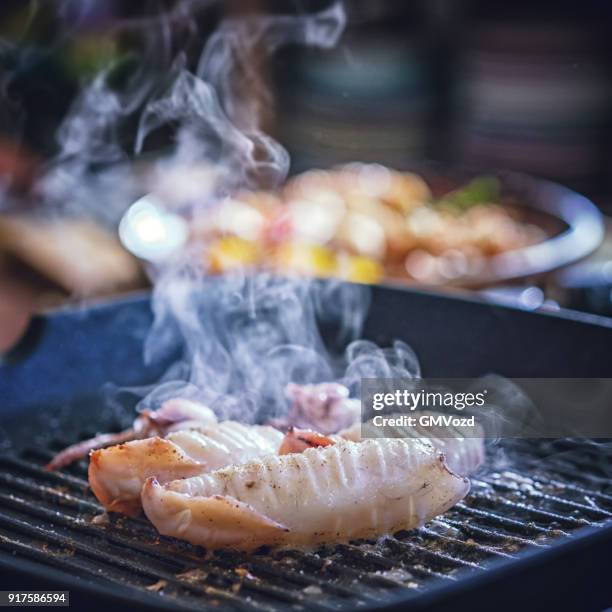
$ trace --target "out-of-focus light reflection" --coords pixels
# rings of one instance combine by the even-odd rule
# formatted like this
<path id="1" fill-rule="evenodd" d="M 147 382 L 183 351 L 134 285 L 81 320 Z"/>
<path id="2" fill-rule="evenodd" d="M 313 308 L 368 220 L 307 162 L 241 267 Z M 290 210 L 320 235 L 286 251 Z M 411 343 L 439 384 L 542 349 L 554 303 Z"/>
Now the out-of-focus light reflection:
<path id="1" fill-rule="evenodd" d="M 481 291 L 481 295 L 494 302 L 516 307 L 526 310 L 534 311 L 544 307 L 549 310 L 553 310 L 558 307 L 554 302 L 545 299 L 545 295 L 541 288 L 534 286 L 525 287 L 505 286 L 500 286 L 487 289 Z"/>
<path id="2" fill-rule="evenodd" d="M 123 216 L 119 226 L 119 237 L 125 248 L 138 257 L 152 261 L 160 261 L 170 256 L 185 244 L 188 234 L 187 222 L 179 216 L 165 211 L 162 207 L 151 195 L 142 198 L 134 203 Z"/>
<path id="3" fill-rule="evenodd" d="M 532 286 L 527 288 L 521 293 L 519 297 L 519 301 L 520 305 L 526 309 L 531 310 L 539 308 L 544 303 L 545 299 L 544 293 L 540 287 Z"/>

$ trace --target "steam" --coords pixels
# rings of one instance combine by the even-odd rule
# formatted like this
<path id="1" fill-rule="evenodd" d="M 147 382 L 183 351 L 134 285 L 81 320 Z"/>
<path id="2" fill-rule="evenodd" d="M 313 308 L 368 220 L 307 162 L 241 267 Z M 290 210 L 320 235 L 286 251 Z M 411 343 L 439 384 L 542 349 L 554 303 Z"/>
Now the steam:
<path id="1" fill-rule="evenodd" d="M 203 47 L 194 70 L 183 51 L 171 59 L 171 22 L 161 18 L 148 35 L 142 57 L 129 57 L 105 69 L 83 88 L 58 132 L 59 153 L 38 185 L 43 199 L 66 211 L 94 214 L 111 224 L 144 191 L 153 190 L 159 202 L 184 214 L 206 216 L 209 207 L 234 190 L 277 187 L 285 178 L 289 168 L 289 154 L 263 130 L 265 110 L 273 104 L 261 73 L 261 61 L 286 44 L 299 44 L 327 48 L 336 45 L 346 23 L 342 4 L 335 3 L 317 14 L 260 16 L 224 20 Z M 154 324 L 145 344 L 146 362 L 171 364 L 162 380 L 153 389 L 132 389 L 142 397 L 140 405 L 155 409 L 168 399 L 179 396 L 202 401 L 215 410 L 222 419 L 233 418 L 248 422 L 262 421 L 282 415 L 288 409 L 285 388 L 289 382 L 301 384 L 340 381 L 357 397 L 362 378 L 411 379 L 421 377 L 418 359 L 410 347 L 399 341 L 386 350 L 359 338 L 369 303 L 368 288 L 334 281 L 318 282 L 300 278 L 283 278 L 264 272 L 252 275 L 239 271 L 220 278 L 207 278 L 201 264 L 201 244 L 156 267 L 152 300 Z M 160 129 L 174 132 L 174 146 L 154 164 L 144 183 L 132 172 L 130 146 L 122 138 L 124 124 L 132 116 L 139 116 L 133 150 L 137 156 L 144 152 L 149 138 Z M 322 324 L 336 333 L 327 346 L 319 330 Z M 519 406 L 512 398 L 507 404 Z"/>
<path id="2" fill-rule="evenodd" d="M 370 341 L 364 340 L 358 340 L 350 343 L 346 350 L 346 356 L 347 368 L 342 381 L 356 396 L 360 393 L 360 382 L 362 378 L 399 379 L 407 380 L 420 378 L 421 372 L 418 358 L 412 348 L 402 341 L 396 340 L 390 348 L 382 348 Z"/>
<path id="3" fill-rule="evenodd" d="M 190 71 L 184 51 L 171 58 L 170 50 L 178 42 L 172 40 L 172 28 L 176 17 L 189 21 L 192 2 L 181 2 L 170 15 L 164 15 L 147 25 L 142 55 L 124 58 L 95 76 L 81 91 L 58 131 L 58 154 L 45 171 L 36 188 L 37 196 L 46 203 L 46 210 L 90 216 L 114 226 L 130 204 L 165 177 L 186 168 L 206 165 L 214 167 L 214 183 L 197 192 L 197 185 L 188 191 L 187 204 L 200 206 L 210 198 L 237 188 L 278 185 L 288 173 L 289 157 L 284 148 L 260 129 L 261 105 L 269 106 L 271 102 L 254 58 L 262 59 L 286 44 L 305 44 L 326 47 L 335 45 L 346 23 L 343 8 L 339 2 L 318 13 L 298 15 L 259 16 L 224 20 L 203 47 L 195 71 Z M 141 155 L 149 135 L 162 128 L 169 128 L 176 134 L 173 150 L 160 158 L 152 182 L 136 176 L 130 163 L 132 154 Z M 122 135 L 126 124 L 132 116 L 139 116 L 137 133 L 132 146 Z M 81 7 L 77 14 L 82 20 L 91 7 Z M 66 3 L 63 8 L 73 10 L 72 3 Z M 201 197 L 195 202 L 194 191 Z"/>
<path id="4" fill-rule="evenodd" d="M 127 112 L 120 95 L 107 85 L 108 71 L 96 77 L 77 98 L 68 117 L 57 132 L 61 153 L 52 163 L 38 185 L 40 197 L 49 205 L 65 213 L 89 211 L 98 217 L 100 211 L 116 208 L 112 203 L 118 198 L 122 199 L 130 193 L 130 178 L 127 166 L 128 158 L 118 143 L 117 134 L 118 124 Z M 99 200 L 106 195 L 111 197 L 105 202 Z M 124 187 L 129 191 L 126 195 L 122 194 Z"/>
<path id="5" fill-rule="evenodd" d="M 84 87 L 57 133 L 59 152 L 38 184 L 39 196 L 57 210 L 94 216 L 112 226 L 132 202 L 152 190 L 157 201 L 186 215 L 205 217 L 210 207 L 228 194 L 241 189 L 276 188 L 287 176 L 290 161 L 286 150 L 263 130 L 265 112 L 273 103 L 262 77 L 261 62 L 286 44 L 297 44 L 328 48 L 338 43 L 346 21 L 342 3 L 336 2 L 316 14 L 257 16 L 225 19 L 202 47 L 198 61 L 191 67 L 183 50 L 173 55 L 172 20 L 177 16 L 189 22 L 191 2 L 179 2 L 174 12 L 149 24 L 142 56 L 127 57 L 102 71 Z M 201 244 L 156 267 L 152 300 L 154 324 L 145 344 L 146 362 L 171 364 L 160 383 L 151 389 L 133 389 L 147 408 L 154 409 L 169 398 L 180 396 L 205 402 L 223 418 L 233 418 L 248 422 L 263 421 L 283 414 L 287 409 L 285 390 L 288 383 L 342 382 L 358 397 L 362 378 L 413 379 L 421 376 L 418 358 L 407 344 L 397 341 L 388 350 L 359 338 L 370 301 L 367 287 L 333 281 L 319 282 L 296 278 L 283 278 L 262 272 L 252 276 L 239 271 L 220 278 L 207 278 L 201 265 Z M 487 381 L 500 392 L 503 409 L 480 415 L 490 423 L 489 437 L 494 437 L 504 420 L 530 419 L 534 411 L 506 380 Z M 173 147 L 158 159 L 143 181 L 132 169 L 132 154 L 142 155 L 152 135 L 161 130 L 174 133 Z M 135 115 L 137 127 L 134 143 L 124 141 L 124 124 Z M 64 5 L 83 19 L 94 5 L 69 2 Z M 324 343 L 319 324 L 336 331 L 331 343 Z"/>
<path id="6" fill-rule="evenodd" d="M 338 357 L 328 351 L 319 333 L 317 317 L 331 318 L 344 339 L 357 338 L 368 304 L 367 289 L 333 282 L 326 286 L 304 279 L 277 277 L 264 272 L 253 276 L 238 272 L 221 278 L 207 279 L 200 265 L 200 255 L 189 251 L 158 270 L 152 302 L 156 321 L 144 347 L 147 362 L 175 360 L 161 383 L 141 403 L 151 408 L 176 395 L 200 400 L 213 408 L 221 418 L 234 418 L 251 422 L 277 416 L 286 410 L 285 388 L 288 382 L 306 383 L 328 381 L 339 377 Z M 155 181 L 160 193 L 175 192 L 165 199 L 166 205 L 190 209 L 195 215 L 206 215 L 207 207 L 224 195 L 241 188 L 276 187 L 286 178 L 290 161 L 285 149 L 262 130 L 262 107 L 271 103 L 255 59 L 266 57 L 285 44 L 304 44 L 326 47 L 335 46 L 345 25 L 343 6 L 337 2 L 318 14 L 263 16 L 224 20 L 204 47 L 195 71 L 191 72 L 183 55 L 176 57 L 167 83 L 149 98 L 140 119 L 135 148 L 138 153 L 144 149 L 147 138 L 155 131 L 176 124 L 176 144 L 173 153 L 158 163 Z M 173 183 L 186 182 L 178 195 Z M 333 303 L 342 305 L 340 311 L 329 306 Z M 186 180 L 172 181 L 179 173 Z"/>
<path id="7" fill-rule="evenodd" d="M 77 96 L 57 133 L 58 154 L 48 165 L 36 187 L 36 196 L 44 202 L 47 209 L 66 215 L 84 215 L 95 218 L 110 225 L 115 225 L 126 208 L 139 194 L 140 187 L 130 165 L 130 156 L 121 138 L 123 125 L 144 103 L 154 87 L 154 65 L 157 61 L 163 66 L 167 51 L 163 43 L 167 38 L 156 29 L 148 38 L 142 57 L 128 56 L 108 67 L 94 77 Z M 154 37 L 158 38 L 157 47 L 151 42 Z"/>
<path id="8" fill-rule="evenodd" d="M 282 46 L 289 44 L 298 44 L 323 48 L 335 47 L 344 28 L 346 19 L 342 5 L 338 3 L 325 10 L 312 15 L 294 16 L 279 16 L 272 18 L 257 17 L 245 20 L 226 20 L 212 36 L 201 57 L 196 73 L 199 78 L 207 80 L 217 92 L 225 114 L 251 142 L 249 153 L 253 161 L 257 176 L 266 178 L 268 183 L 278 183 L 285 178 L 289 165 L 289 158 L 286 151 L 276 142 L 261 131 L 262 105 L 269 106 L 272 102 L 268 91 L 262 83 L 260 72 L 253 58 L 258 51 L 261 56 L 269 56 Z"/>
<path id="9" fill-rule="evenodd" d="M 263 164 L 272 168 L 282 177 L 287 170 L 288 160 L 286 152 L 276 143 L 267 147 L 265 162 L 258 161 L 255 156 L 255 141 L 235 126 L 223 111 L 214 88 L 210 84 L 180 66 L 177 75 L 169 89 L 162 96 L 148 104 L 141 118 L 136 143 L 136 151 L 141 152 L 146 138 L 152 132 L 171 123 L 177 123 L 181 126 L 178 131 L 176 152 L 172 158 L 163 160 L 160 164 L 160 173 L 168 172 L 172 169 L 205 162 L 215 167 L 217 189 L 228 189 L 250 185 L 246 174 Z"/>
<path id="10" fill-rule="evenodd" d="M 325 48 L 336 45 L 345 24 L 343 5 L 337 2 L 325 10 L 311 15 L 254 17 L 238 19 L 226 19 L 210 37 L 202 52 L 196 71 L 192 73 L 186 67 L 185 56 L 178 56 L 173 68 L 174 77 L 169 87 L 148 103 L 141 117 L 136 143 L 136 152 L 142 151 L 146 138 L 154 131 L 173 122 L 179 125 L 175 155 L 163 164 L 164 170 L 171 164 L 213 163 L 220 175 L 218 179 L 226 189 L 260 186 L 274 187 L 284 180 L 289 168 L 289 157 L 285 149 L 261 129 L 262 105 L 268 106 L 273 102 L 261 79 L 260 62 L 280 47 L 289 44 L 303 44 Z"/>
<path id="11" fill-rule="evenodd" d="M 186 396 L 206 403 L 222 418 L 233 418 L 248 422 L 261 421 L 283 414 L 288 407 L 284 389 L 290 381 L 301 384 L 353 379 L 367 359 L 366 353 L 379 350 L 361 342 L 359 349 L 355 344 L 343 357 L 336 346 L 326 346 L 320 334 L 318 313 L 325 313 L 329 323 L 342 330 L 344 338 L 357 339 L 367 308 L 368 289 L 362 286 L 330 281 L 323 283 L 302 278 L 281 277 L 263 272 L 254 276 L 237 273 L 217 278 L 206 278 L 199 267 L 184 261 L 181 266 L 166 270 L 156 283 L 153 296 L 155 322 L 145 345 L 145 359 L 150 363 L 166 360 L 173 355 L 178 356 L 162 381 L 142 403 L 153 408 L 171 397 Z M 362 304 L 358 312 L 351 312 L 350 320 L 328 307 L 330 298 L 337 299 L 340 294 L 347 301 Z M 346 371 L 347 359 L 352 363 Z M 329 282 L 335 287 L 331 292 Z"/>
<path id="12" fill-rule="evenodd" d="M 57 133 L 58 152 L 36 184 L 36 194 L 46 205 L 46 212 L 93 217 L 112 227 L 135 200 L 152 190 L 162 204 L 185 214 L 206 215 L 209 206 L 236 189 L 278 186 L 286 177 L 290 163 L 286 150 L 262 129 L 264 110 L 273 103 L 261 75 L 261 61 L 286 44 L 302 44 L 326 48 L 336 44 L 346 23 L 343 5 L 336 1 L 320 12 L 291 15 L 258 15 L 224 20 L 203 46 L 197 62 L 190 68 L 183 41 L 172 40 L 174 18 L 195 26 L 190 10 L 205 3 L 179 2 L 173 11 L 147 23 L 142 54 L 126 57 L 107 67 L 82 87 Z M 198 253 L 189 251 L 157 268 L 152 300 L 155 322 L 145 345 L 145 360 L 172 363 L 162 381 L 153 389 L 136 389 L 150 407 L 177 395 L 203 400 L 223 415 L 253 420 L 263 408 L 274 415 L 284 408 L 284 388 L 287 382 L 317 382 L 340 376 L 338 357 L 325 347 L 318 330 L 317 317 L 333 318 L 344 340 L 357 337 L 368 304 L 367 289 L 332 283 L 325 287 L 304 279 L 283 279 L 264 273 L 251 277 L 239 272 L 221 279 L 205 278 Z M 174 134 L 173 147 L 157 156 L 153 171 L 141 176 L 134 172 L 133 157 L 144 154 L 149 138 L 158 130 Z M 94 9 L 93 3 L 63 2 L 62 13 L 81 23 Z M 133 143 L 124 136 L 131 120 L 137 127 Z M 329 307 L 332 300 L 341 310 Z"/>
<path id="13" fill-rule="evenodd" d="M 337 2 L 319 13 L 297 15 L 256 16 L 224 20 L 204 45 L 195 69 L 191 70 L 186 55 L 180 51 L 172 60 L 168 52 L 172 45 L 169 20 L 161 19 L 149 38 L 143 57 L 109 67 L 86 85 L 57 134 L 60 151 L 39 186 L 45 200 L 82 211 L 103 211 L 111 222 L 144 190 L 152 189 L 162 203 L 181 212 L 203 217 L 219 199 L 236 190 L 276 187 L 286 178 L 290 157 L 282 146 L 263 131 L 264 110 L 273 104 L 261 75 L 261 61 L 286 44 L 299 44 L 327 48 L 336 45 L 346 23 L 342 5 Z M 361 378 L 411 379 L 420 377 L 419 361 L 410 347 L 397 341 L 388 350 L 358 339 L 369 304 L 368 288 L 331 281 L 322 283 L 296 278 L 281 278 L 264 272 L 250 276 L 239 271 L 221 278 L 207 278 L 200 263 L 201 252 L 190 246 L 180 257 L 157 266 L 152 300 L 155 322 L 144 346 L 147 363 L 172 363 L 162 380 L 152 389 L 133 389 L 143 397 L 140 405 L 155 409 L 168 399 L 180 396 L 205 402 L 223 418 L 233 418 L 248 422 L 263 421 L 283 414 L 287 410 L 286 385 L 291 382 L 305 384 L 338 380 L 358 396 Z M 133 148 L 137 156 L 144 152 L 149 138 L 158 131 L 172 129 L 175 139 L 172 150 L 158 160 L 146 184 L 140 184 L 129 167 L 130 155 L 121 137 L 122 126 L 131 115 L 140 114 Z M 337 333 L 332 346 L 326 345 L 319 331 L 320 322 Z M 161 67 L 168 67 L 163 77 L 158 76 Z"/>

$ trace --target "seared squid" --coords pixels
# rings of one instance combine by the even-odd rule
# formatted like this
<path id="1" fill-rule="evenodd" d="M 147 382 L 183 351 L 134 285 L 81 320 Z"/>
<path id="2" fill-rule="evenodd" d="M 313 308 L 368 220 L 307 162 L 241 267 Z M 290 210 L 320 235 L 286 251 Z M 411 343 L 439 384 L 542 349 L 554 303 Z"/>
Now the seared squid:
<path id="1" fill-rule="evenodd" d="M 342 440 L 337 436 L 326 436 L 315 431 L 290 427 L 286 433 L 279 451 L 279 455 L 294 453 L 298 453 L 302 452 L 308 448 L 314 448 L 328 446 Z"/>
<path id="2" fill-rule="evenodd" d="M 348 388 L 338 383 L 324 383 L 309 385 L 300 385 L 291 383 L 286 386 L 285 392 L 292 404 L 286 417 L 276 420 L 272 424 L 278 427 L 286 428 L 291 426 L 307 429 L 311 428 L 323 434 L 331 434 L 348 427 L 360 419 L 361 405 L 358 399 L 350 398 Z"/>
<path id="3" fill-rule="evenodd" d="M 233 463 L 242 463 L 251 459 L 278 452 L 284 435 L 270 426 L 251 426 L 232 421 L 226 421 L 215 425 L 194 430 L 182 430 L 167 434 L 166 438 L 155 437 L 133 441 L 92 452 L 89 467 L 89 483 L 98 500 L 110 511 L 119 512 L 133 516 L 141 511 L 140 495 L 145 479 L 154 475 L 159 482 L 163 483 L 200 474 L 221 468 Z"/>
<path id="4" fill-rule="evenodd" d="M 449 470 L 441 453 L 430 444 L 419 440 L 391 439 L 370 439 L 359 443 L 343 441 L 323 447 L 309 448 L 302 453 L 272 455 L 198 476 L 174 481 L 163 486 L 155 477 L 147 480 L 142 492 L 142 502 L 145 513 L 161 534 L 177 537 L 208 548 L 229 548 L 251 550 L 263 545 L 308 545 L 359 538 L 369 538 L 416 527 L 450 508 L 468 493 L 469 481 Z"/>
<path id="5" fill-rule="evenodd" d="M 477 424 L 473 427 L 460 427 L 440 425 L 426 427 L 420 424 L 417 417 L 417 423 L 414 427 L 402 426 L 395 426 L 375 427 L 371 421 L 364 423 L 356 423 L 349 428 L 340 431 L 338 435 L 345 439 L 359 441 L 365 438 L 382 438 L 380 437 L 411 439 L 421 439 L 429 441 L 434 447 L 445 455 L 446 463 L 451 470 L 462 476 L 468 476 L 476 471 L 484 463 L 485 454 L 483 429 Z M 428 411 L 419 411 L 418 416 L 430 416 L 436 414 Z M 392 418 L 399 415 L 387 415 Z"/>
<path id="6" fill-rule="evenodd" d="M 106 447 L 152 436 L 163 436 L 172 431 L 207 426 L 217 423 L 217 418 L 212 410 L 206 406 L 197 402 L 184 399 L 177 398 L 166 401 L 157 411 L 143 410 L 135 420 L 132 427 L 117 433 L 102 433 L 93 437 L 70 446 L 58 453 L 45 467 L 49 470 L 57 470 L 85 457 L 92 450 Z"/>

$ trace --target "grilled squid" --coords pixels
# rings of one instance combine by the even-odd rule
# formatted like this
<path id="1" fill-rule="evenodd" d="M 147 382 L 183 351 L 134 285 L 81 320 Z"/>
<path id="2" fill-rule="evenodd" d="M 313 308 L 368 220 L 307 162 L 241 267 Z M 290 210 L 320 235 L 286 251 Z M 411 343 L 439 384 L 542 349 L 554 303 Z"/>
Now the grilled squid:
<path id="1" fill-rule="evenodd" d="M 164 483 L 180 478 L 185 478 L 221 468 L 233 463 L 240 463 L 278 451 L 283 439 L 282 433 L 269 426 L 251 426 L 232 421 L 225 421 L 212 426 L 193 430 L 181 430 L 169 433 L 166 438 L 155 437 L 132 441 L 92 452 L 89 467 L 89 482 L 93 492 L 108 511 L 120 512 L 133 516 L 141 511 L 140 495 L 143 484 L 148 477 L 155 476 L 158 482 Z"/>
<path id="2" fill-rule="evenodd" d="M 286 394 L 291 402 L 291 406 L 287 416 L 274 422 L 275 426 L 286 428 L 292 426 L 307 429 L 312 429 L 323 434 L 331 434 L 348 427 L 360 419 L 361 409 L 360 401 L 349 397 L 349 390 L 344 385 L 337 383 L 324 383 L 309 385 L 300 385 L 291 383 L 286 386 Z"/>
<path id="3" fill-rule="evenodd" d="M 359 441 L 365 438 L 382 438 L 380 437 L 411 439 L 421 439 L 429 441 L 436 449 L 444 453 L 449 468 L 458 474 L 464 476 L 468 476 L 476 471 L 482 464 L 485 458 L 484 437 L 484 432 L 481 426 L 477 424 L 473 427 L 450 426 L 440 425 L 426 427 L 420 424 L 421 419 L 417 418 L 417 423 L 414 427 L 402 426 L 393 426 L 377 427 L 370 421 L 366 423 L 356 423 L 350 427 L 339 432 L 340 437 L 354 441 Z M 431 416 L 436 413 L 426 411 L 419 411 L 418 416 Z M 401 415 L 389 415 L 390 418 Z"/>
<path id="4" fill-rule="evenodd" d="M 467 494 L 470 482 L 449 470 L 442 454 L 422 440 L 388 439 L 370 439 L 359 443 L 344 441 L 323 447 L 309 448 L 302 453 L 272 455 L 198 476 L 174 481 L 163 486 L 155 477 L 147 480 L 142 492 L 142 502 L 145 513 L 161 534 L 177 537 L 208 548 L 229 548 L 251 550 L 263 545 L 310 545 L 359 538 L 370 538 L 418 526 L 448 509 Z"/>
<path id="5" fill-rule="evenodd" d="M 309 448 L 325 447 L 335 443 L 338 441 L 337 437 L 330 437 L 311 430 L 304 430 L 291 427 L 285 435 L 279 451 L 279 455 L 294 453 L 299 453 Z"/>
<path id="6" fill-rule="evenodd" d="M 197 402 L 184 399 L 177 398 L 166 401 L 157 411 L 143 410 L 134 421 L 132 427 L 117 433 L 101 433 L 92 438 L 77 443 L 66 448 L 59 453 L 46 465 L 46 469 L 53 471 L 64 467 L 87 456 L 90 451 L 139 439 L 155 436 L 163 436 L 172 431 L 179 429 L 187 429 L 211 425 L 217 422 L 216 416 L 210 408 Z"/>

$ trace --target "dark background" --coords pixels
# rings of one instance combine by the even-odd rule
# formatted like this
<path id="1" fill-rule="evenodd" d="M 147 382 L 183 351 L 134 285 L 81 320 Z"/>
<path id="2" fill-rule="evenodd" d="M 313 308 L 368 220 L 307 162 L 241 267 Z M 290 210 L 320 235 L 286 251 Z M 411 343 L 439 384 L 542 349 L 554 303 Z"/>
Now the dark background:
<path id="1" fill-rule="evenodd" d="M 326 51 L 286 46 L 269 59 L 255 51 L 236 66 L 239 73 L 257 75 L 257 82 L 249 82 L 245 95 L 261 101 L 263 127 L 289 149 L 293 172 L 348 161 L 374 161 L 400 168 L 425 158 L 474 167 L 515 169 L 558 181 L 587 195 L 608 215 L 612 209 L 612 103 L 612 5 L 605 0 L 492 2 L 487 0 L 448 0 L 392 1 L 347 0 L 348 25 L 336 49 Z M 57 131 L 80 90 L 103 69 L 110 69 L 108 82 L 120 93 L 130 87 L 134 76 L 142 69 L 150 80 L 163 84 L 180 56 L 193 71 L 209 35 L 224 18 L 251 15 L 312 12 L 328 5 L 328 1 L 311 2 L 258 0 L 214 2 L 204 0 L 139 2 L 112 0 L 51 0 L 44 2 L 5 0 L 0 4 L 0 189 L 18 198 L 0 198 L 0 208 L 40 205 L 32 188 L 50 160 L 62 152 Z M 608 236 L 594 266 L 579 270 L 568 287 L 558 278 L 538 287 L 537 307 L 548 301 L 601 314 L 612 314 L 612 240 Z M 122 155 L 134 158 L 136 131 L 143 104 L 136 104 L 111 131 Z M 146 157 L 171 147 L 175 136 L 171 123 L 147 135 L 141 155 Z M 512 288 L 508 298 L 522 305 L 521 293 Z"/>
<path id="2" fill-rule="evenodd" d="M 271 62 L 257 64 L 273 92 L 274 105 L 268 108 L 267 127 L 292 151 L 294 168 L 358 159 L 400 164 L 412 159 L 430 158 L 524 170 L 580 188 L 606 208 L 610 189 L 611 56 L 609 43 L 612 6 L 603 0 L 576 2 L 492 2 L 440 0 L 426 2 L 354 1 L 346 2 L 349 23 L 339 46 L 331 51 L 306 51 L 302 48 L 283 48 Z M 234 2 L 216 3 L 184 2 L 190 15 L 177 11 L 178 2 L 127 3 L 111 0 L 34 3 L 4 0 L 0 8 L 2 87 L 0 129 L 5 173 L 16 150 L 23 158 L 21 174 L 27 176 L 27 165 L 57 153 L 56 131 L 80 86 L 106 64 L 120 64 L 116 77 L 118 89 L 130 69 L 130 61 L 156 63 L 160 74 L 169 69 L 169 58 L 148 55 L 147 42 L 164 23 L 172 57 L 182 50 L 194 65 L 205 40 L 221 17 L 246 13 L 317 9 L 326 3 Z M 128 153 L 132 150 L 134 125 L 127 121 L 120 135 Z M 148 150 L 166 145 L 170 133 L 148 139 Z"/>

